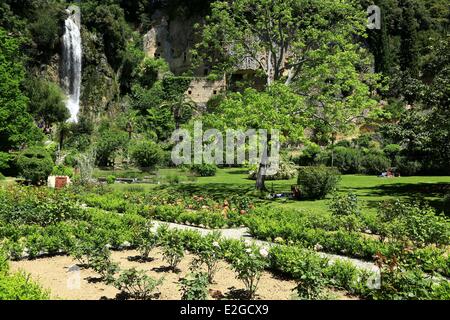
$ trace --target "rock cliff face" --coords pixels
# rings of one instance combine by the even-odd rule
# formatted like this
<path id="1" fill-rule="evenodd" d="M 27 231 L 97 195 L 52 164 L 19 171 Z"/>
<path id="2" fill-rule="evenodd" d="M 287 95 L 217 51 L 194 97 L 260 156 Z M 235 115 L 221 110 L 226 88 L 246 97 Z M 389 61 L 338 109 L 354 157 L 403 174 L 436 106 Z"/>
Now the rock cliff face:
<path id="1" fill-rule="evenodd" d="M 109 64 L 103 50 L 103 41 L 97 34 L 82 28 L 83 48 L 83 80 L 82 84 L 81 101 L 83 112 L 88 113 L 92 116 L 97 117 L 102 113 L 110 109 L 114 108 L 115 99 L 119 94 L 119 85 L 117 80 L 117 76 L 113 69 Z"/>
<path id="2" fill-rule="evenodd" d="M 175 75 L 179 75 L 190 70 L 192 59 L 190 51 L 193 47 L 196 41 L 195 36 L 194 25 L 202 21 L 202 17 L 198 16 L 194 16 L 187 18 L 180 17 L 176 19 L 171 19 L 161 11 L 156 11 L 152 17 L 152 27 L 144 36 L 144 50 L 147 56 L 151 57 L 164 59 L 169 65 L 170 69 Z M 227 87 L 225 79 L 215 80 L 209 80 L 206 78 L 210 70 L 210 66 L 200 65 L 194 72 L 195 79 L 191 83 L 185 94 L 198 105 L 203 106 L 214 96 L 218 94 Z"/>

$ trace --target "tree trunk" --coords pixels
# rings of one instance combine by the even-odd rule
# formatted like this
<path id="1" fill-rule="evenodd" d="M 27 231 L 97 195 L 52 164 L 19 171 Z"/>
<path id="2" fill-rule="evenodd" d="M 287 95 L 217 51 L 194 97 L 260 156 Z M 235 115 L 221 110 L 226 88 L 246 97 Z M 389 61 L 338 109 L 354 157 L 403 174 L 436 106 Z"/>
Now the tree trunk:
<path id="1" fill-rule="evenodd" d="M 267 191 L 267 189 L 265 185 L 265 178 L 266 164 L 260 163 L 259 166 L 257 175 L 256 180 L 256 189 L 260 191 Z"/>
<path id="2" fill-rule="evenodd" d="M 331 167 L 334 168 L 334 164 L 335 150 L 336 135 L 337 134 L 333 133 L 332 138 L 332 146 L 331 150 L 332 148 L 331 159 Z"/>
<path id="3" fill-rule="evenodd" d="M 267 189 L 265 185 L 265 179 L 267 171 L 268 161 L 269 144 L 271 140 L 271 139 L 270 135 L 268 135 L 266 143 L 264 144 L 264 148 L 263 152 L 259 166 L 256 179 L 256 189 L 260 191 L 267 191 Z"/>

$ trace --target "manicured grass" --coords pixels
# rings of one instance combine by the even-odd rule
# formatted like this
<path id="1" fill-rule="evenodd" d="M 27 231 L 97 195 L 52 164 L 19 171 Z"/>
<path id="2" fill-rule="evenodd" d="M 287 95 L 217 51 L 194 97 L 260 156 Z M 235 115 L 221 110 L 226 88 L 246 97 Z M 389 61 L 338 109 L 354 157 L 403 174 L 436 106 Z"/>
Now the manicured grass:
<path id="1" fill-rule="evenodd" d="M 368 211 L 374 211 L 377 204 L 381 201 L 391 199 L 405 199 L 409 197 L 414 199 L 423 198 L 427 200 L 438 209 L 450 213 L 450 208 L 444 206 L 442 199 L 446 193 L 450 193 L 450 176 L 435 176 L 431 177 L 423 176 L 392 178 L 381 178 L 373 176 L 355 175 L 344 175 L 338 186 L 338 192 L 344 193 L 351 192 L 355 193 Z M 240 168 L 233 168 L 229 169 L 219 169 L 215 177 L 200 177 L 194 182 L 185 181 L 181 184 L 169 186 L 177 191 L 193 194 L 207 194 L 226 197 L 232 194 L 255 195 L 255 181 L 247 179 L 247 170 Z M 264 200 L 267 204 L 286 208 L 326 212 L 329 199 L 314 201 L 295 201 L 283 199 L 274 201 Z M 267 181 L 266 185 L 269 190 L 277 193 L 290 192 L 292 185 L 296 184 L 296 179 L 282 181 Z M 157 174 L 161 176 L 186 176 L 186 171 L 175 169 L 162 169 Z M 150 189 L 157 187 L 156 185 L 138 185 Z M 114 185 L 118 189 L 123 188 L 123 185 Z"/>

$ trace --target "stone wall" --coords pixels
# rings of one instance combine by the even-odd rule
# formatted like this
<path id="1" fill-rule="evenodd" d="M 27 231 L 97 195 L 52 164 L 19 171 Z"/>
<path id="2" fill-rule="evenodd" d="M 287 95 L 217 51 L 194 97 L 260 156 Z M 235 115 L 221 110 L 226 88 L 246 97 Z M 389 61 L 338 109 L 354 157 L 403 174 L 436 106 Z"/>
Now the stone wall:
<path id="1" fill-rule="evenodd" d="M 206 106 L 206 104 L 210 99 L 219 94 L 226 89 L 226 82 L 225 77 L 221 80 L 214 81 L 203 78 L 195 78 L 191 83 L 186 93 L 187 96 L 198 105 L 202 106 Z"/>
<path id="2" fill-rule="evenodd" d="M 144 50 L 147 56 L 154 58 L 163 58 L 168 64 L 171 72 L 176 75 L 180 75 L 190 69 L 192 59 L 190 51 L 195 43 L 194 28 L 194 24 L 201 21 L 201 17 L 182 18 L 171 20 L 165 15 L 161 11 L 157 11 L 152 17 L 152 28 L 144 35 Z M 203 65 L 194 70 L 194 75 L 196 78 L 192 81 L 186 94 L 190 99 L 200 106 L 205 106 L 208 101 L 226 88 L 226 83 L 225 78 L 217 81 L 206 79 L 210 69 L 208 66 Z"/>

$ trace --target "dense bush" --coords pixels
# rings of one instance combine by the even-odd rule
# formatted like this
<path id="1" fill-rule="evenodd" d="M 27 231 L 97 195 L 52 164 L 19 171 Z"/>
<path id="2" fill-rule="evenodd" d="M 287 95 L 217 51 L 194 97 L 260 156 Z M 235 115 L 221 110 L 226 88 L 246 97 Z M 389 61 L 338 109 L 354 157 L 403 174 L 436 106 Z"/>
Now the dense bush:
<path id="1" fill-rule="evenodd" d="M 195 164 L 191 166 L 191 172 L 192 172 L 196 175 L 203 177 L 206 177 L 215 176 L 217 171 L 217 166 L 216 166 L 213 164 Z"/>
<path id="2" fill-rule="evenodd" d="M 334 148 L 334 165 L 338 168 L 340 172 L 346 174 L 350 174 L 361 173 L 362 169 L 362 165 L 363 159 L 360 150 L 353 148 L 348 148 L 339 146 Z"/>
<path id="3" fill-rule="evenodd" d="M 58 165 L 53 168 L 52 175 L 59 176 L 68 176 L 71 178 L 72 178 L 74 173 L 72 168 L 64 166 L 65 165 Z"/>
<path id="4" fill-rule="evenodd" d="M 34 225 L 45 226 L 72 219 L 77 219 L 84 220 L 86 217 L 86 212 L 80 208 L 74 199 L 67 193 L 33 187 L 22 188 L 16 187 L 10 187 L 8 190 L 4 189 L 0 189 L 0 206 L 2 209 L 0 212 L 0 221 L 2 221 L 16 225 Z"/>
<path id="5" fill-rule="evenodd" d="M 316 253 L 304 249 L 300 250 L 296 247 L 276 247 L 270 250 L 271 263 L 273 267 L 294 278 L 297 283 L 296 291 L 300 299 L 316 300 L 321 298 L 324 289 L 327 283 L 327 280 L 324 273 L 328 264 L 328 260 L 321 257 Z"/>
<path id="6" fill-rule="evenodd" d="M 153 170 L 156 166 L 160 164 L 164 157 L 164 153 L 160 146 L 156 142 L 149 140 L 141 141 L 131 146 L 129 150 L 132 161 L 143 170 Z"/>
<path id="7" fill-rule="evenodd" d="M 379 207 L 378 212 L 381 222 L 381 233 L 389 238 L 407 243 L 411 241 L 417 246 L 423 246 L 431 244 L 444 245 L 450 244 L 450 222 L 444 215 L 438 215 L 432 207 L 418 203 L 397 201 L 384 201 Z"/>
<path id="8" fill-rule="evenodd" d="M 41 286 L 30 280 L 30 276 L 24 273 L 9 274 L 0 272 L 0 300 L 48 300 L 50 297 L 48 292 L 44 290 Z"/>
<path id="9" fill-rule="evenodd" d="M 17 165 L 20 173 L 24 178 L 28 180 L 34 184 L 39 184 L 46 180 L 53 170 L 54 163 L 50 155 L 43 149 L 38 147 L 34 147 L 25 150 L 20 153 L 17 158 Z"/>
<path id="10" fill-rule="evenodd" d="M 313 167 L 304 167 L 300 168 L 298 178 L 298 185 L 300 189 L 301 196 L 308 199 L 321 199 L 325 198 L 327 194 L 331 192 L 336 186 L 339 181 L 339 176 L 338 172 L 334 169 L 323 166 L 317 166 Z"/>
<path id="11" fill-rule="evenodd" d="M 362 161 L 362 165 L 364 168 L 364 173 L 372 175 L 379 175 L 387 170 L 388 170 L 391 165 L 390 161 L 387 157 L 382 154 L 381 154 L 374 152 L 370 152 L 364 156 Z"/>
<path id="12" fill-rule="evenodd" d="M 330 210 L 339 223 L 340 226 L 344 227 L 345 230 L 352 231 L 358 231 L 362 224 L 360 217 L 361 215 L 357 196 L 351 193 L 343 195 L 339 194 L 335 194 L 329 206 Z"/>
<path id="13" fill-rule="evenodd" d="M 414 160 L 410 160 L 406 157 L 401 156 L 397 156 L 395 159 L 395 164 L 399 173 L 404 176 L 411 176 L 415 175 L 421 171 L 422 170 L 422 166 L 421 162 Z"/>
<path id="14" fill-rule="evenodd" d="M 180 290 L 182 295 L 181 300 L 206 300 L 208 296 L 208 274 L 201 272 L 196 272 L 191 274 L 190 274 L 180 280 Z"/>
<path id="15" fill-rule="evenodd" d="M 8 168 L 9 166 L 9 162 L 11 158 L 11 157 L 8 153 L 0 151 L 0 171 Z"/>

